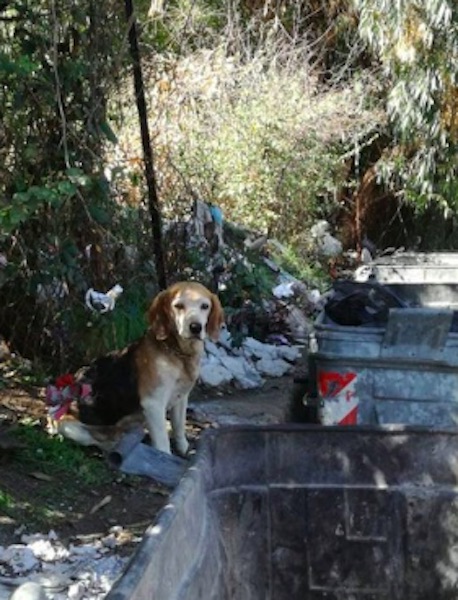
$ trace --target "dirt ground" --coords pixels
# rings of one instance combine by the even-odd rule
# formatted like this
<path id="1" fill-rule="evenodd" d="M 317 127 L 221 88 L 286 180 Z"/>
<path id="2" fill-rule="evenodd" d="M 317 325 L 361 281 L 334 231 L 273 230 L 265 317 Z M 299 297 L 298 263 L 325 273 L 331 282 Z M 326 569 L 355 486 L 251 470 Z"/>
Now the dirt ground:
<path id="1" fill-rule="evenodd" d="M 60 473 L 55 476 L 38 472 L 36 468 L 19 461 L 22 449 L 15 441 L 14 432 L 25 418 L 45 429 L 47 413 L 43 388 L 14 388 L 0 390 L 0 545 L 6 546 L 17 542 L 21 533 L 47 533 L 52 529 L 63 542 L 84 542 L 99 538 L 113 530 L 118 531 L 118 542 L 129 555 L 145 530 L 165 504 L 171 491 L 149 479 L 124 474 L 118 471 L 112 471 L 107 481 L 82 484 L 72 472 Z M 258 402 L 262 408 L 262 399 L 270 396 L 280 403 L 284 402 L 290 390 L 291 377 L 269 380 L 263 388 L 251 391 L 229 393 L 224 396 L 196 389 L 191 399 L 203 402 L 226 398 L 239 407 Z M 194 450 L 203 429 L 213 425 L 200 421 L 192 421 L 192 412 L 188 416 L 188 437 Z M 87 456 L 104 461 L 103 456 L 94 449 L 83 449 Z"/>
<path id="2" fill-rule="evenodd" d="M 149 480 L 114 473 L 112 478 L 99 484 L 83 485 L 75 480 L 73 473 L 59 474 L 57 478 L 41 473 L 35 469 L 31 470 L 19 460 L 22 449 L 15 441 L 14 430 L 20 427 L 21 420 L 26 418 L 36 422 L 38 426 L 45 427 L 47 412 L 43 398 L 44 390 L 15 388 L 0 391 L 0 492 L 12 499 L 5 510 L 0 504 L 0 545 L 8 545 L 15 542 L 22 532 L 33 533 L 46 533 L 53 529 L 62 541 L 79 540 L 84 541 L 107 533 L 113 526 L 120 525 L 125 533 L 126 551 L 167 500 L 168 491 Z M 97 456 L 98 451 L 94 449 L 83 449 L 90 457 Z M 100 453 L 100 461 L 104 460 Z"/>

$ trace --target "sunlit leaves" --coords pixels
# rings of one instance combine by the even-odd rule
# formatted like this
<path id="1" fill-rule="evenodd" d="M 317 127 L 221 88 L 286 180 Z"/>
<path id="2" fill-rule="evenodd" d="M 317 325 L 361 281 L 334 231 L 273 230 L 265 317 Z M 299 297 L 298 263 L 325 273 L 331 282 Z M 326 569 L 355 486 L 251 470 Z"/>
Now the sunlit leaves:
<path id="1" fill-rule="evenodd" d="M 360 33 L 379 57 L 387 75 L 388 97 L 387 108 L 400 143 L 408 150 L 409 160 L 403 163 L 402 171 L 398 171 L 409 193 L 417 192 L 417 201 L 438 200 L 445 206 L 458 205 L 458 186 L 455 182 L 458 174 L 456 157 L 458 140 L 458 5 L 450 0 L 398 0 L 354 0 L 360 16 Z"/>

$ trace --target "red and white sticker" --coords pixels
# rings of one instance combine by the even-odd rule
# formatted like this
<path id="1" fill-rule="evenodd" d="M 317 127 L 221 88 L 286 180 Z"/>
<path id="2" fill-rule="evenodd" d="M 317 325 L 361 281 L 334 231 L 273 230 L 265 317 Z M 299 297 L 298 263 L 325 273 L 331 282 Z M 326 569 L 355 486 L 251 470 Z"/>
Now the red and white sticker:
<path id="1" fill-rule="evenodd" d="M 318 371 L 318 389 L 320 398 L 323 404 L 321 421 L 323 425 L 353 425 L 357 423 L 359 399 L 356 393 L 356 386 L 357 374 L 353 372 L 342 373 L 331 371 Z"/>

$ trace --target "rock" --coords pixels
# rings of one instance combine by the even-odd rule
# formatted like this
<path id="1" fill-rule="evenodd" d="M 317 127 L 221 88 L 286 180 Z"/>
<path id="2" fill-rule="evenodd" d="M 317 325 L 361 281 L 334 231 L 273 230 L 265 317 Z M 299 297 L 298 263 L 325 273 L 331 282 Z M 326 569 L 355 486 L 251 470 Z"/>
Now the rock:
<path id="1" fill-rule="evenodd" d="M 234 357 L 226 356 L 223 362 L 223 366 L 228 370 L 236 377 L 245 373 L 246 369 L 250 366 L 246 359 L 242 357 Z"/>
<path id="2" fill-rule="evenodd" d="M 283 343 L 279 345 L 261 342 L 255 338 L 247 337 L 239 348 L 232 347 L 232 338 L 226 328 L 222 330 L 220 338 L 217 343 L 206 341 L 205 346 L 206 354 L 202 357 L 200 379 L 201 383 L 208 387 L 218 387 L 231 383 L 239 389 L 252 389 L 264 385 L 264 376 L 279 377 L 289 371 L 289 364 L 299 359 L 301 352 L 300 348 L 290 346 L 287 338 L 283 337 Z M 301 311 L 297 308 L 298 314 L 302 315 Z M 302 330 L 301 334 L 306 337 Z"/>
<path id="3" fill-rule="evenodd" d="M 279 358 L 275 359 L 266 357 L 259 360 L 256 364 L 256 369 L 262 374 L 271 377 L 280 377 L 286 374 L 292 369 L 292 365 L 284 360 Z"/>
<path id="4" fill-rule="evenodd" d="M 239 389 L 243 389 L 245 390 L 250 389 L 254 389 L 263 386 L 264 380 L 260 374 L 255 370 L 250 371 L 245 374 L 240 376 L 235 379 L 235 387 Z"/>

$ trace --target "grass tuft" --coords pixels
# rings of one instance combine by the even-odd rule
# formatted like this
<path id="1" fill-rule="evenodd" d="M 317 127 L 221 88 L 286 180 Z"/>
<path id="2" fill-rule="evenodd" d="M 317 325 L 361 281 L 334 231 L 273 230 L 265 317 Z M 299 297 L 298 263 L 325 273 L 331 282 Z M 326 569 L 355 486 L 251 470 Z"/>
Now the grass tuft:
<path id="1" fill-rule="evenodd" d="M 38 427 L 31 424 L 23 424 L 16 432 L 17 439 L 25 446 L 18 450 L 16 460 L 20 466 L 30 472 L 39 472 L 54 478 L 67 477 L 84 485 L 107 483 L 113 478 L 112 473 L 99 457 L 91 456 L 87 450 L 60 436 L 50 436 Z"/>

